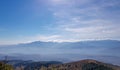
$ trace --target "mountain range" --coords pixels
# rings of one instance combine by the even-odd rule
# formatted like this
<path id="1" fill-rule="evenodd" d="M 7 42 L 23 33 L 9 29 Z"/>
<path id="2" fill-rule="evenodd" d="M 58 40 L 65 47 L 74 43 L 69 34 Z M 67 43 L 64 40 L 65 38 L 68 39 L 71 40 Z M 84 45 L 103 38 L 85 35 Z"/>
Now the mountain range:
<path id="1" fill-rule="evenodd" d="M 68 62 L 75 61 L 81 59 L 81 60 L 84 59 L 94 59 L 109 63 L 114 63 L 112 64 L 120 65 L 120 62 L 117 61 L 120 61 L 120 41 L 116 40 L 95 40 L 93 41 L 88 41 L 72 42 L 47 42 L 37 41 L 29 43 L 25 43 L 13 45 L 1 45 L 0 48 L 0 59 L 4 59 L 4 56 L 7 55 L 8 57 L 8 59 L 13 60 L 11 59 L 17 60 L 15 59 L 20 60 L 18 59 L 27 60 L 47 61 L 45 60 L 50 61 L 59 61 L 57 60 L 64 62 Z"/>
<path id="2" fill-rule="evenodd" d="M 68 48 L 74 48 L 87 47 L 108 47 L 106 46 L 112 47 L 116 47 L 120 46 L 120 41 L 116 40 L 94 40 L 92 41 L 86 41 L 72 42 L 47 42 L 37 41 L 28 43 L 24 43 L 13 45 L 0 45 L 0 47 L 11 47 L 9 46 L 14 47 L 40 47 L 44 48 L 49 47 L 55 47 Z"/>

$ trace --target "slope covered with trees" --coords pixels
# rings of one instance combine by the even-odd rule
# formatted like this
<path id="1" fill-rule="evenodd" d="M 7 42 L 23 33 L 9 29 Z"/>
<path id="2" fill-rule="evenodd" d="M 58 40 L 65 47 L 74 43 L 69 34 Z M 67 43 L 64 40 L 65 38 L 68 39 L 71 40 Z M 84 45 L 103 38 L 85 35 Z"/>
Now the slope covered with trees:
<path id="1" fill-rule="evenodd" d="M 83 60 L 81 61 L 69 63 L 58 65 L 52 65 L 47 68 L 45 68 L 46 67 L 41 68 L 40 70 L 44 70 L 43 69 L 46 70 L 120 70 L 120 67 L 118 66 L 113 65 L 100 62 L 99 62 L 95 60 Z"/>
<path id="2" fill-rule="evenodd" d="M 13 67 L 10 65 L 3 63 L 5 62 L 0 62 L 0 70 L 13 70 Z"/>
<path id="3" fill-rule="evenodd" d="M 11 65 L 6 64 L 2 62 L 0 62 L 0 70 L 114 70 L 120 70 L 120 67 L 115 65 L 104 63 L 94 60 L 86 59 L 88 60 L 84 60 L 68 63 L 60 64 L 57 62 L 36 62 L 28 63 L 25 65 L 21 65 L 21 64 L 20 62 L 20 66 L 19 66 L 15 68 L 14 66 L 14 69 L 13 68 Z"/>

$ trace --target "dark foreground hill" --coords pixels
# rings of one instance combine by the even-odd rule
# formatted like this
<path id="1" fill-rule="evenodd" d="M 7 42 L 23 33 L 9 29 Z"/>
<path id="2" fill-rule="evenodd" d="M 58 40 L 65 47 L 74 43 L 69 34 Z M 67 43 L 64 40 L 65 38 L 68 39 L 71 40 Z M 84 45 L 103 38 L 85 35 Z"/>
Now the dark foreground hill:
<path id="1" fill-rule="evenodd" d="M 22 60 L 22 63 L 17 63 L 17 66 L 13 68 L 14 65 L 12 65 L 4 64 L 4 62 L 0 62 L 0 70 L 120 70 L 120 66 L 118 66 L 110 64 L 104 63 L 94 60 L 86 59 L 88 60 L 83 60 L 74 62 L 61 64 L 62 63 L 56 62 L 51 61 L 53 62 L 49 61 L 51 62 L 30 62 L 32 61 L 28 62 L 23 62 Z"/>
<path id="2" fill-rule="evenodd" d="M 52 65 L 48 67 L 41 67 L 41 69 L 39 70 L 120 70 L 120 67 L 118 66 L 113 65 L 105 63 L 100 62 L 95 60 L 83 60 L 81 61 L 73 62 L 59 65 Z"/>

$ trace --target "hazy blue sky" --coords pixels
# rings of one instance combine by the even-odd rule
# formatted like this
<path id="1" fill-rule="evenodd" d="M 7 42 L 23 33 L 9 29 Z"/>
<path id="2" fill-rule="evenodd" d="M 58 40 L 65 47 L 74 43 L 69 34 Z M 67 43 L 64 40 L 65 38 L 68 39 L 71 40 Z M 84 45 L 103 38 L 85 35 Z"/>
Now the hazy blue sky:
<path id="1" fill-rule="evenodd" d="M 74 41 L 85 40 L 107 39 L 111 39 L 120 40 L 120 0 L 0 0 L 0 44 L 12 44 L 25 42 L 38 41 L 36 40 L 45 41 L 57 41 L 61 42 L 66 41 Z"/>

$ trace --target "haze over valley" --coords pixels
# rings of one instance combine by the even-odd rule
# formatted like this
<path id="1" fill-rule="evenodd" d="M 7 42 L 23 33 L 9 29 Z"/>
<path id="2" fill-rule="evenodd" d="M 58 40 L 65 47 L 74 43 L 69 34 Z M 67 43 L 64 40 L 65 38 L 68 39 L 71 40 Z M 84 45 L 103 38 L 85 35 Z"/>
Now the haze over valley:
<path id="1" fill-rule="evenodd" d="M 120 0 L 0 0 L 0 70 L 120 70 L 120 14 Z"/>
<path id="2" fill-rule="evenodd" d="M 117 61 L 120 61 L 120 54 L 119 56 L 120 51 L 118 50 L 120 50 L 119 45 L 120 47 L 120 41 L 114 40 L 99 40 L 97 41 L 89 41 L 73 42 L 64 42 L 60 43 L 56 42 L 44 42 L 38 41 L 34 42 L 15 45 L 8 45 L 0 46 L 1 59 L 4 59 L 4 56 L 9 56 L 7 57 L 11 60 L 15 59 L 13 60 L 27 60 L 42 61 L 40 60 L 45 61 L 55 61 L 53 60 L 64 62 L 69 62 L 78 60 L 87 59 L 94 59 L 109 63 L 116 64 L 116 65 L 120 65 L 120 62 Z"/>

